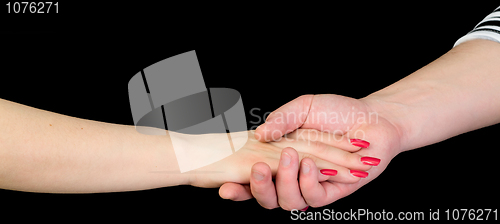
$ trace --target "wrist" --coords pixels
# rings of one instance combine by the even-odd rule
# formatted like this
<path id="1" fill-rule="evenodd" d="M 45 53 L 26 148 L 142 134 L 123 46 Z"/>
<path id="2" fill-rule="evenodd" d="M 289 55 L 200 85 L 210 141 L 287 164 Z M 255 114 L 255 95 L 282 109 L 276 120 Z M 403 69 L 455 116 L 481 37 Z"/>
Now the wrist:
<path id="1" fill-rule="evenodd" d="M 411 149 L 410 142 L 411 138 L 410 134 L 413 129 L 412 122 L 407 122 L 409 121 L 408 116 L 411 111 L 406 104 L 391 100 L 391 95 L 381 94 L 377 92 L 370 95 L 359 100 L 364 102 L 370 112 L 377 113 L 378 117 L 386 120 L 393 125 L 394 129 L 397 130 L 400 147 L 399 152 L 403 152 Z"/>
<path id="2" fill-rule="evenodd" d="M 398 130 L 400 141 L 400 152 L 406 151 L 442 141 L 450 136 L 446 131 L 436 132 L 435 130 L 446 128 L 448 130 L 451 124 L 446 124 L 444 121 L 446 117 L 451 115 L 442 112 L 450 109 L 450 105 L 446 106 L 441 102 L 446 102 L 450 101 L 449 92 L 452 92 L 452 87 L 440 80 L 422 78 L 422 76 L 428 76 L 434 73 L 425 67 L 399 81 L 362 99 L 380 116 L 388 120 Z"/>
<path id="3" fill-rule="evenodd" d="M 227 173 L 227 167 L 225 167 L 223 162 L 225 158 L 233 154 L 232 146 L 228 140 L 228 133 L 199 134 L 197 135 L 174 133 L 176 132 L 169 132 L 172 143 L 174 153 L 175 151 L 174 159 L 176 159 L 179 169 L 179 176 L 185 177 L 183 178 L 184 184 L 201 187 L 212 187 L 220 185 L 217 180 L 224 179 Z"/>
<path id="4" fill-rule="evenodd" d="M 134 148 L 136 160 L 140 160 L 143 167 L 136 167 L 137 170 L 142 170 L 141 175 L 144 177 L 149 176 L 148 181 L 141 183 L 149 186 L 144 188 L 165 187 L 183 185 L 190 185 L 192 175 L 181 173 L 173 146 L 171 132 L 167 131 L 165 136 L 165 130 L 163 130 L 152 128 L 145 128 L 143 133 L 149 133 L 150 135 L 139 133 L 135 130 L 131 131 L 133 135 L 126 139 L 129 143 L 123 144 Z M 134 126 L 130 129 L 136 129 Z"/>

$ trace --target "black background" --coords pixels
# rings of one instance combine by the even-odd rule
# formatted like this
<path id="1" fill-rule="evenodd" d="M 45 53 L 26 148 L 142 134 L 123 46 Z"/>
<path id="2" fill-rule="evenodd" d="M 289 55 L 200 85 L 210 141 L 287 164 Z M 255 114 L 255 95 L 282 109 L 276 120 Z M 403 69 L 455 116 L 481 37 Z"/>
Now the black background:
<path id="1" fill-rule="evenodd" d="M 142 69 L 158 61 L 191 50 L 196 50 L 207 87 L 224 87 L 236 89 L 241 93 L 250 127 L 261 121 L 249 114 L 251 108 L 260 108 L 253 114 L 262 115 L 301 95 L 329 93 L 361 98 L 398 80 L 431 62 L 451 49 L 456 40 L 471 30 L 476 24 L 497 7 L 498 3 L 464 5 L 436 3 L 367 5 L 358 3 L 307 6 L 299 5 L 283 5 L 278 7 L 266 5 L 198 5 L 192 2 L 189 6 L 155 5 L 147 3 L 105 5 L 83 1 L 79 3 L 59 3 L 59 14 L 6 14 L 6 5 L 2 6 L 1 63 L 0 98 L 71 116 L 113 123 L 133 125 L 128 99 L 127 84 L 130 78 Z M 378 178 L 349 196 L 325 207 L 339 211 L 354 209 L 369 209 L 373 211 L 423 211 L 427 214 L 430 209 L 441 209 L 441 219 L 445 218 L 444 210 L 456 208 L 498 208 L 498 142 L 499 125 L 458 136 L 440 143 L 399 154 Z M 231 222 L 252 221 L 279 221 L 290 220 L 290 213 L 281 209 L 267 210 L 260 207 L 255 200 L 236 202 L 220 199 L 217 189 L 205 189 L 188 186 L 173 187 L 132 192 L 75 195 L 67 194 L 45 194 L 0 190 L 1 213 L 22 219 L 29 218 L 45 219 L 128 220 L 165 222 L 218 220 Z M 307 211 L 322 211 L 316 207 Z"/>

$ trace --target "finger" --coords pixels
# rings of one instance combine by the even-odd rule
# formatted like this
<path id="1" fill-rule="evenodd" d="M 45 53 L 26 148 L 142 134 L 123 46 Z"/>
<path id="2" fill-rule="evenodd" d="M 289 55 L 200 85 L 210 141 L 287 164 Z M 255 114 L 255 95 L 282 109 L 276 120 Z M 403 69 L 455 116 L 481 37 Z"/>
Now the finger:
<path id="1" fill-rule="evenodd" d="M 318 180 L 319 173 L 318 169 L 313 161 L 309 158 L 304 158 L 301 162 L 299 178 L 299 183 L 301 192 L 304 199 L 309 206 L 316 207 L 324 206 L 326 193 L 324 188 Z"/>
<path id="2" fill-rule="evenodd" d="M 349 195 L 357 190 L 375 178 L 378 175 L 371 175 L 366 178 L 364 178 L 357 182 L 352 184 L 346 184 L 342 183 L 325 181 L 326 182 L 320 182 L 320 183 L 323 187 L 325 192 L 326 192 L 325 198 L 323 202 L 323 205 L 319 204 L 319 206 L 323 206 L 329 204 L 330 204 L 340 199 Z"/>
<path id="3" fill-rule="evenodd" d="M 299 159 L 298 154 L 293 148 L 287 147 L 282 150 L 281 157 L 276 176 L 276 187 L 278 198 L 279 205 L 284 209 L 290 211 L 294 209 L 304 209 L 307 205 L 301 195 L 298 182 Z"/>
<path id="4" fill-rule="evenodd" d="M 362 156 L 357 153 L 353 153 L 316 141 L 303 141 L 292 139 L 283 139 L 278 142 L 271 143 L 279 147 L 286 147 L 292 144 L 296 150 L 302 153 L 313 155 L 316 157 L 341 166 L 352 169 L 365 171 L 370 169 L 372 166 L 376 166 L 381 161 L 377 158 L 373 157 Z"/>
<path id="5" fill-rule="evenodd" d="M 318 141 L 331 146 L 345 150 L 350 152 L 354 152 L 358 151 L 363 147 L 360 147 L 359 140 L 355 139 L 353 140 L 349 139 L 346 135 L 342 135 L 341 133 L 337 133 L 324 132 L 313 129 L 298 129 L 290 133 L 285 136 L 286 138 L 299 140 L 304 141 Z"/>
<path id="6" fill-rule="evenodd" d="M 377 139 L 369 148 L 363 148 L 355 153 L 363 157 L 367 157 L 382 158 L 382 161 L 373 161 L 376 163 L 378 162 L 377 168 L 381 168 L 386 167 L 392 157 L 387 158 L 387 154 L 395 154 L 399 153 L 398 148 L 399 150 L 400 146 L 391 144 L 393 142 L 389 136 L 397 135 L 397 133 L 391 133 L 386 135 L 386 134 L 381 135 L 379 129 L 373 126 L 365 126 L 360 129 L 356 130 L 356 132 L 363 133 L 362 137 Z M 352 136 L 354 134 L 348 133 Z M 391 150 L 384 150 L 386 149 L 393 149 Z"/>
<path id="7" fill-rule="evenodd" d="M 252 195 L 256 198 L 257 202 L 263 207 L 267 209 L 273 209 L 279 207 L 277 199 L 276 189 L 272 180 L 272 174 L 269 165 L 265 163 L 260 162 L 253 165 L 251 173 L 250 183 L 250 187 Z"/>
<path id="8" fill-rule="evenodd" d="M 303 95 L 293 100 L 282 106 L 273 112 L 267 117 L 266 122 L 257 128 L 255 134 L 256 139 L 262 142 L 274 141 L 281 138 L 282 136 L 295 130 L 300 127 L 304 123 L 307 117 L 314 95 Z"/>
<path id="9" fill-rule="evenodd" d="M 319 169 L 314 161 L 308 158 L 304 158 L 301 162 L 300 174 L 299 179 L 299 183 L 302 195 L 307 204 L 313 207 L 321 207 L 329 204 L 335 201 L 352 193 L 352 190 L 347 186 L 354 186 L 359 183 L 349 184 L 347 185 L 343 183 L 336 182 L 332 183 L 327 181 L 322 182 L 318 180 L 322 174 L 317 170 Z"/>
<path id="10" fill-rule="evenodd" d="M 307 192 L 305 197 L 309 204 L 309 200 L 314 206 L 312 207 L 321 207 L 332 203 L 342 198 L 347 196 L 355 191 L 353 186 L 355 186 L 359 184 L 359 182 L 355 184 L 350 184 L 338 183 L 336 182 L 334 183 L 326 181 L 324 182 L 320 182 L 321 188 L 322 188 L 322 192 L 324 192 L 323 198 L 316 197 L 313 195 L 309 195 Z M 315 192 L 310 192 L 313 193 Z"/>
<path id="11" fill-rule="evenodd" d="M 342 183 L 350 184 L 358 182 L 362 179 L 361 175 L 363 171 L 357 171 L 357 176 L 353 175 L 350 169 L 338 165 L 321 159 L 316 158 L 312 156 L 308 156 L 303 158 L 302 160 L 310 160 L 314 162 L 318 170 L 317 175 L 317 181 L 321 182 L 326 181 Z"/>
<path id="12" fill-rule="evenodd" d="M 235 201 L 242 201 L 247 200 L 253 198 L 253 197 L 250 190 L 250 186 L 248 185 L 244 185 L 236 183 L 228 182 L 229 183 L 225 183 L 220 187 L 219 192 L 220 197 L 224 199 L 227 199 Z"/>

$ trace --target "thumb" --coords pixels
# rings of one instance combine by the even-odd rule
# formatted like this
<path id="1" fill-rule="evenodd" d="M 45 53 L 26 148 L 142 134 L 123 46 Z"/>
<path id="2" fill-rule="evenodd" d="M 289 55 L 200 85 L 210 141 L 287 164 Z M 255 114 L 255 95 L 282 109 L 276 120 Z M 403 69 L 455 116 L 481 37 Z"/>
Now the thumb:
<path id="1" fill-rule="evenodd" d="M 303 95 L 289 102 L 277 109 L 268 116 L 265 123 L 261 125 L 256 129 L 255 134 L 255 138 L 261 142 L 265 142 L 274 141 L 280 139 L 284 135 L 293 131 L 301 127 L 306 120 L 309 112 L 314 95 Z"/>

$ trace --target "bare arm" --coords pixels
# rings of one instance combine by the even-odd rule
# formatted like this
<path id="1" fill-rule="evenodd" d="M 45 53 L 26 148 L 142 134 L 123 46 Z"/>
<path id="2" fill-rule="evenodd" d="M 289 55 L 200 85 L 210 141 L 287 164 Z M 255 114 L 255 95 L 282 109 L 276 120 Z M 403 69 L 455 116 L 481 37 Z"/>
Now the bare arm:
<path id="1" fill-rule="evenodd" d="M 184 184 L 188 184 L 188 176 L 171 173 L 155 173 L 154 170 L 178 170 L 176 159 L 167 135 L 163 136 L 144 135 L 137 132 L 134 126 L 118 125 L 76 118 L 41 110 L 4 100 L 0 100 L 0 188 L 31 191 L 62 193 L 66 192 L 81 193 L 137 190 Z"/>
<path id="2" fill-rule="evenodd" d="M 500 122 L 500 44 L 492 41 L 478 39 L 463 43 L 454 48 L 444 55 L 428 65 L 395 83 L 362 99 L 370 105 L 376 105 L 372 108 L 385 116 L 393 118 L 393 122 L 400 132 L 402 142 L 401 147 L 403 151 L 412 149 L 435 143 L 460 134 Z"/>
<path id="3" fill-rule="evenodd" d="M 217 187 L 226 182 L 248 183 L 250 175 L 249 171 L 256 162 L 266 162 L 275 174 L 282 149 L 286 147 L 297 147 L 300 157 L 310 157 L 321 168 L 338 170 L 339 174 L 332 178 L 340 182 L 354 183 L 360 179 L 349 174 L 348 168 L 365 171 L 372 166 L 363 162 L 360 156 L 326 144 L 310 144 L 305 140 L 284 139 L 280 142 L 264 143 L 255 140 L 253 131 L 233 132 L 231 136 L 232 145 L 239 147 L 238 151 L 231 153 L 227 133 L 215 133 L 199 135 L 189 135 L 167 131 L 166 135 L 147 135 L 139 133 L 134 126 L 112 124 L 76 118 L 41 110 L 4 100 L 0 100 L 0 184 L 0 188 L 34 192 L 67 193 L 81 193 L 131 191 L 187 184 L 202 187 Z M 344 147 L 344 141 L 332 142 L 340 147 Z M 323 181 L 330 177 L 321 174 L 318 178 Z M 160 129 L 150 129 L 157 133 L 166 131 Z M 179 167 L 185 168 L 182 174 Z M 323 160 L 331 157 L 335 159 Z"/>

